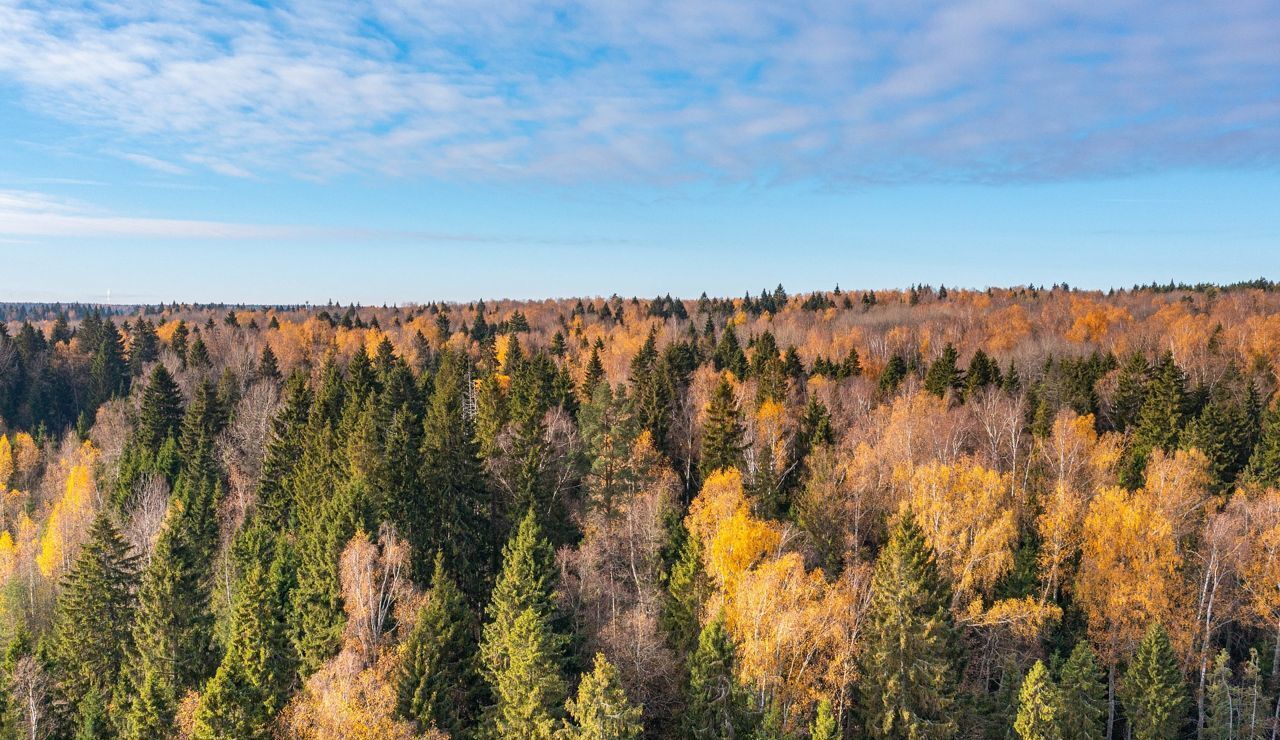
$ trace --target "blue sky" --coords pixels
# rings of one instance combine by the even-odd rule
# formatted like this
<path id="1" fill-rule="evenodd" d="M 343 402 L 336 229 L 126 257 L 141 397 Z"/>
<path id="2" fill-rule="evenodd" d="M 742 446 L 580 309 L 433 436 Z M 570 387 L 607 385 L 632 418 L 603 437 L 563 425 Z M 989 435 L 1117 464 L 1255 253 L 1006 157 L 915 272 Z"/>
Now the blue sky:
<path id="1" fill-rule="evenodd" d="M 0 300 L 173 300 L 390 302 L 593 294 L 740 294 L 782 282 L 793 291 L 831 287 L 888 287 L 924 282 L 977 286 L 1060 281 L 1099 287 L 1169 279 L 1226 281 L 1280 273 L 1280 6 L 1274 0 L 1085 2 L 871 0 L 758 3 L 735 0 L 601 0 L 587 3 L 493 0 L 267 3 L 212 2 L 0 2 Z"/>

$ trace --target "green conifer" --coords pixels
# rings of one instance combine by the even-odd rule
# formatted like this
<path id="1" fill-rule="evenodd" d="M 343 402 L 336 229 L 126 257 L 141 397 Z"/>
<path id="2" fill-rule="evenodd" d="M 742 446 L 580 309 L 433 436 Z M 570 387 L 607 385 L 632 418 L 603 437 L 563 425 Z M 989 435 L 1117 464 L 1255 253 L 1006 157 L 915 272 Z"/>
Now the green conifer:
<path id="1" fill-rule="evenodd" d="M 714 390 L 707 411 L 707 420 L 704 427 L 700 471 L 704 479 L 717 470 L 739 467 L 742 463 L 744 430 L 738 405 L 732 386 L 727 378 L 722 376 Z"/>
<path id="2" fill-rule="evenodd" d="M 601 653 L 596 653 L 592 671 L 582 677 L 575 699 L 570 699 L 566 706 L 571 722 L 565 736 L 574 740 L 637 740 L 643 733 L 642 708 L 631 703 L 627 696 L 618 671 Z"/>
<path id="3" fill-rule="evenodd" d="M 1025 676 L 1018 697 L 1018 708 L 1014 726 L 1015 732 L 1020 740 L 1062 740 L 1062 734 L 1060 730 L 1058 717 L 1061 707 L 1055 686 L 1042 661 L 1037 660 Z"/>
<path id="4" fill-rule="evenodd" d="M 1186 703 L 1184 680 L 1167 634 L 1163 627 L 1157 623 L 1149 628 L 1125 674 L 1120 694 L 1135 740 L 1166 740 L 1177 736 L 1184 722 Z"/>
<path id="5" fill-rule="evenodd" d="M 1062 666 L 1058 683 L 1058 691 L 1061 707 L 1058 716 L 1064 740 L 1101 740 L 1106 736 L 1105 723 L 1108 702 L 1106 678 L 1092 648 L 1087 641 L 1082 639 L 1076 643 L 1068 659 Z"/>

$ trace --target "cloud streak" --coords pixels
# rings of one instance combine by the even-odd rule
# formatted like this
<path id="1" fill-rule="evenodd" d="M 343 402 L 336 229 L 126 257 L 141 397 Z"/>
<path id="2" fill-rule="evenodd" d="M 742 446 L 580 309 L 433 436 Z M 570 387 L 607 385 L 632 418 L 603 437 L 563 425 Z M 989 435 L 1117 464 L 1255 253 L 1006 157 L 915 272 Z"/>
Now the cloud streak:
<path id="1" fill-rule="evenodd" d="M 124 159 L 175 176 L 190 168 L 235 177 L 281 174 L 310 178 L 360 174 L 539 181 L 818 180 L 831 184 L 871 181 L 1038 181 L 1196 166 L 1273 168 L 1280 163 L 1280 11 L 1274 1 L 1093 0 L 927 2 L 808 0 L 778 4 L 715 0 L 598 0 L 591 2 L 492 0 L 338 2 L 262 5 L 227 1 L 118 2 L 105 6 L 0 0 L 0 78 L 19 87 L 24 106 L 108 137 Z"/>

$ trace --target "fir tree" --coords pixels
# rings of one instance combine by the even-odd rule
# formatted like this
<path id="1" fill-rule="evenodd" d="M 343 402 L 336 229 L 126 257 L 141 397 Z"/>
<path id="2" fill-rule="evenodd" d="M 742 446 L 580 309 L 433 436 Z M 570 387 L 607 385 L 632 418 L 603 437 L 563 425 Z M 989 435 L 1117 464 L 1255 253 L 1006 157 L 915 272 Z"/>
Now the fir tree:
<path id="1" fill-rule="evenodd" d="M 1058 691 L 1061 707 L 1058 716 L 1064 740 L 1101 740 L 1106 736 L 1105 723 L 1108 700 L 1105 674 L 1097 661 L 1093 650 L 1087 641 L 1079 640 L 1061 669 L 1058 685 Z"/>
<path id="2" fill-rule="evenodd" d="M 711 591 L 711 585 L 702 565 L 699 539 L 688 533 L 682 523 L 676 524 L 681 540 L 676 561 L 672 565 L 667 580 L 667 592 L 660 621 L 672 644 L 680 655 L 691 653 L 697 646 L 701 628 L 699 618 L 702 607 Z"/>
<path id="3" fill-rule="evenodd" d="M 882 395 L 887 396 L 896 393 L 900 385 L 907 375 L 908 371 L 906 361 L 899 355 L 894 355 L 889 360 L 878 381 L 878 390 Z"/>
<path id="4" fill-rule="evenodd" d="M 1247 473 L 1250 480 L 1265 488 L 1280 487 L 1280 403 L 1272 401 L 1263 415 L 1260 438 L 1250 457 Z"/>
<path id="5" fill-rule="evenodd" d="M 466 578 L 462 579 L 463 588 L 473 603 L 478 602 L 489 581 L 493 556 L 490 546 L 490 499 L 485 482 L 474 433 L 465 410 L 466 379 L 465 358 L 451 352 L 442 355 L 424 425 L 420 454 L 420 466 L 421 506 L 417 513 L 417 528 L 424 536 L 410 542 L 416 547 L 431 548 L 415 551 L 421 553 L 437 550 L 451 563 L 466 564 Z"/>
<path id="6" fill-rule="evenodd" d="M 664 371 L 656 345 L 656 327 L 650 331 L 644 344 L 633 360 L 631 366 L 631 398 L 635 411 L 636 419 L 641 428 L 649 431 L 656 447 L 662 449 L 665 443 L 669 424 L 669 413 L 673 392 L 669 377 Z"/>
<path id="7" fill-rule="evenodd" d="M 526 608 L 517 615 L 500 639 L 501 650 L 504 660 L 497 670 L 490 670 L 489 679 L 495 702 L 489 713 L 486 723 L 494 737 L 548 740 L 559 736 L 563 728 L 562 705 L 568 690 L 560 671 L 558 641 L 547 621 L 534 608 Z"/>
<path id="8" fill-rule="evenodd" d="M 472 723 L 478 692 L 478 677 L 474 657 L 475 626 L 473 616 L 460 590 L 445 570 L 442 556 L 437 553 L 430 588 L 405 643 L 397 688 L 397 710 L 401 716 L 417 721 L 422 728 L 434 727 L 458 737 Z"/>
<path id="9" fill-rule="evenodd" d="M 274 353 L 271 348 L 270 344 L 264 343 L 257 366 L 254 371 L 254 380 L 278 383 L 283 379 L 278 366 L 278 361 Z"/>
<path id="10" fill-rule="evenodd" d="M 1187 408 L 1186 378 L 1174 361 L 1171 353 L 1166 352 L 1156 369 L 1143 404 L 1140 410 L 1129 451 L 1121 472 L 1122 481 L 1128 488 L 1136 488 L 1142 485 L 1146 464 L 1152 451 L 1158 449 L 1169 451 L 1176 447 L 1185 424 Z"/>
<path id="11" fill-rule="evenodd" d="M 948 589 L 922 533 L 909 514 L 903 514 L 893 528 L 888 543 L 879 554 L 872 582 L 872 599 L 867 618 L 867 635 L 862 657 L 862 708 L 868 734 L 874 737 L 953 737 L 957 730 L 955 711 L 956 650 Z"/>
<path id="12" fill-rule="evenodd" d="M 637 740 L 644 733 L 641 720 L 642 708 L 632 704 L 627 696 L 618 671 L 601 653 L 596 653 L 592 671 L 582 677 L 575 699 L 570 699 L 566 706 L 571 722 L 565 737 L 577 740 Z"/>
<path id="13" fill-rule="evenodd" d="M 1024 679 L 1018 697 L 1018 709 L 1013 728 L 1021 740 L 1061 740 L 1063 736 L 1060 730 L 1058 715 L 1061 710 L 1056 688 L 1043 663 L 1037 659 Z"/>
<path id="14" fill-rule="evenodd" d="M 134 609 L 134 591 L 137 579 L 137 565 L 128 545 L 105 512 L 95 517 L 89 537 L 64 581 L 52 632 L 51 647 L 52 657 L 59 669 L 62 693 L 73 701 L 88 694 L 101 698 L 111 694 L 129 652 Z"/>
<path id="15" fill-rule="evenodd" d="M 211 362 L 207 346 L 201 337 L 197 335 L 194 341 L 191 343 L 186 356 L 186 365 L 197 370 L 204 370 L 211 366 Z"/>
<path id="16" fill-rule="evenodd" d="M 689 679 L 687 705 L 684 719 L 686 736 L 703 740 L 735 737 L 744 727 L 743 699 L 735 678 L 735 647 L 721 614 L 703 628 L 699 636 L 697 649 L 688 657 Z"/>
<path id="17" fill-rule="evenodd" d="M 313 400 L 305 377 L 300 373 L 293 373 L 286 384 L 283 406 L 273 420 L 270 440 L 265 451 L 258 491 L 258 511 L 266 523 L 275 528 L 282 528 L 289 523 L 293 515 L 292 489 L 288 484 L 289 478 L 302 455 L 308 412 Z"/>
<path id="18" fill-rule="evenodd" d="M 741 466 L 744 443 L 744 431 L 736 398 L 728 378 L 722 376 L 714 390 L 707 411 L 707 420 L 704 427 L 700 471 L 704 479 L 715 471 Z"/>
<path id="19" fill-rule="evenodd" d="M 229 640 L 221 663 L 202 693 L 194 717 L 194 738 L 224 738 L 267 739 L 272 737 L 274 717 L 287 700 L 295 668 L 287 633 L 285 615 L 293 568 L 287 546 L 262 524 L 258 522 L 242 532 L 238 542 L 239 560 L 245 564 L 238 584 L 232 611 Z"/>
<path id="20" fill-rule="evenodd" d="M 140 410 L 134 435 L 137 442 L 145 449 L 153 453 L 157 453 L 165 440 L 176 435 L 183 417 L 183 401 L 181 391 L 172 376 L 163 364 L 157 364 L 152 371 L 147 385 L 143 391 Z"/>
<path id="21" fill-rule="evenodd" d="M 744 379 L 748 371 L 748 362 L 731 325 L 726 327 L 712 355 L 713 365 L 717 372 L 729 371 L 739 380 Z"/>
<path id="22" fill-rule="evenodd" d="M 953 344 L 947 343 L 941 354 L 930 366 L 924 380 L 924 387 L 926 391 L 941 398 L 949 391 L 960 390 L 963 378 L 957 365 L 958 359 L 958 354 Z"/>
<path id="23" fill-rule="evenodd" d="M 153 324 L 144 318 L 140 318 L 135 324 L 131 337 L 129 357 L 129 366 L 133 375 L 140 376 L 146 364 L 153 362 L 159 357 L 159 341 Z"/>
<path id="24" fill-rule="evenodd" d="M 1109 417 L 1111 428 L 1122 433 L 1137 422 L 1138 416 L 1146 397 L 1150 371 L 1150 367 L 1145 356 L 1135 351 L 1126 359 L 1118 372 L 1116 389 L 1111 401 Z"/>
<path id="25" fill-rule="evenodd" d="M 820 700 L 817 706 L 816 715 L 810 726 L 810 740 L 837 740 L 841 737 L 838 725 L 832 709 L 831 701 L 825 698 Z"/>
<path id="26" fill-rule="evenodd" d="M 1135 740 L 1166 740 L 1177 736 L 1185 718 L 1185 684 L 1167 633 L 1161 625 L 1153 624 L 1148 630 L 1126 672 L 1121 688 L 1121 697 Z"/>
<path id="27" fill-rule="evenodd" d="M 523 518 L 503 550 L 502 566 L 486 612 L 489 621 L 484 625 L 480 654 L 487 678 L 492 682 L 494 675 L 507 664 L 508 635 L 520 613 L 531 609 L 543 622 L 550 623 L 555 610 L 553 595 L 555 576 L 554 553 L 550 544 L 543 536 L 536 517 L 530 509 Z"/>
<path id="28" fill-rule="evenodd" d="M 593 347 L 589 360 L 584 371 L 582 383 L 579 388 L 583 400 L 588 401 L 593 397 L 597 388 L 605 378 L 605 373 L 598 349 Z"/>
<path id="29" fill-rule="evenodd" d="M 1209 680 L 1207 695 L 1207 711 L 1205 725 L 1202 737 L 1208 740 L 1233 740 L 1237 737 L 1239 708 L 1237 702 L 1239 698 L 1231 682 L 1232 676 L 1227 651 L 1221 650 L 1216 657 Z"/>

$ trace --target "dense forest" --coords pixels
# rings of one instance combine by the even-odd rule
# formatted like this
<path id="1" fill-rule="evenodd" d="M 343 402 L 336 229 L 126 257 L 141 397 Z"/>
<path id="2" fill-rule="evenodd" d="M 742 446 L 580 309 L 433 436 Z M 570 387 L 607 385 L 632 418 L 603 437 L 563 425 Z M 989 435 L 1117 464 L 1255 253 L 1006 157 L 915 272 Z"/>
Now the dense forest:
<path id="1" fill-rule="evenodd" d="M 1280 290 L 1260 281 L 1230 286 L 1152 285 L 1101 293 L 1054 286 L 971 291 L 920 286 L 894 291 L 786 293 L 782 287 L 737 299 L 599 298 L 381 306 L 0 305 L 0 738 L 774 738 L 1275 739 L 1280 720 Z"/>

